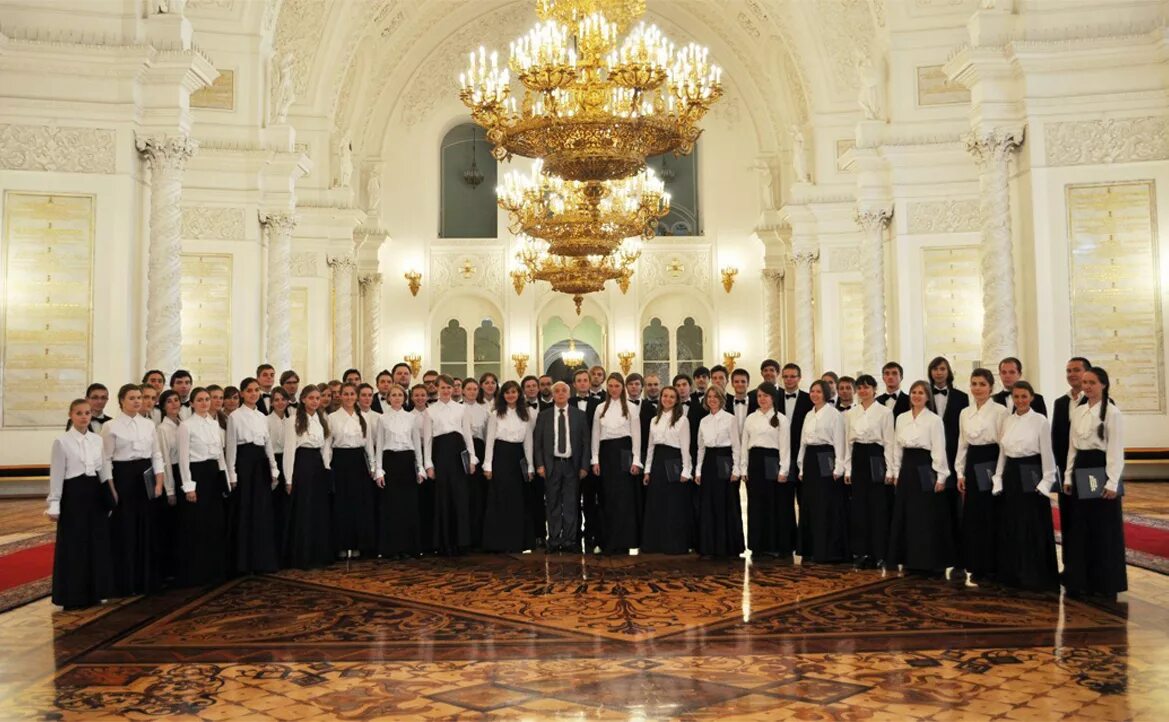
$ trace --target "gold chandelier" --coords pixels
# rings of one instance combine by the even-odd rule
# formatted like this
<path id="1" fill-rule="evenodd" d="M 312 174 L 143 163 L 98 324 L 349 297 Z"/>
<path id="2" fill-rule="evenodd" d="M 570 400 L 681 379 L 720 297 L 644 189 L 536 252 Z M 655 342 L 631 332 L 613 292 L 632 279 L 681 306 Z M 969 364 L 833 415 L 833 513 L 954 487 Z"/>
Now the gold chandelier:
<path id="1" fill-rule="evenodd" d="M 619 44 L 619 37 L 645 10 L 645 0 L 536 0 L 536 12 L 541 20 L 526 35 L 511 43 L 508 68 L 500 67 L 497 52 L 470 52 L 468 70 L 460 76 L 460 98 L 471 111 L 472 119 L 484 128 L 496 159 L 502 161 L 514 155 L 544 159 L 544 173 L 590 184 L 631 177 L 643 171 L 648 156 L 665 153 L 688 154 L 701 133 L 698 123 L 723 92 L 720 68 L 709 61 L 707 49 L 692 43 L 678 50 L 655 26 L 638 23 Z M 511 88 L 511 71 L 525 88 L 518 107 Z"/>
<path id="2" fill-rule="evenodd" d="M 528 281 L 548 281 L 553 291 L 572 295 L 578 316 L 580 315 L 584 294 L 602 291 L 605 283 L 612 280 L 617 282 L 623 293 L 627 292 L 635 264 L 641 254 L 640 244 L 635 240 L 626 240 L 614 252 L 604 255 L 564 256 L 550 253 L 548 243 L 542 240 L 526 236 L 516 258 L 522 265 Z"/>
<path id="3" fill-rule="evenodd" d="M 650 168 L 631 178 L 592 184 L 566 180 L 542 173 L 543 161 L 537 160 L 528 176 L 511 170 L 496 189 L 498 205 L 509 212 L 511 232 L 541 239 L 549 244 L 548 253 L 564 256 L 608 255 L 627 238 L 639 237 L 646 241 L 654 236 L 657 221 L 670 212 L 670 195 Z"/>

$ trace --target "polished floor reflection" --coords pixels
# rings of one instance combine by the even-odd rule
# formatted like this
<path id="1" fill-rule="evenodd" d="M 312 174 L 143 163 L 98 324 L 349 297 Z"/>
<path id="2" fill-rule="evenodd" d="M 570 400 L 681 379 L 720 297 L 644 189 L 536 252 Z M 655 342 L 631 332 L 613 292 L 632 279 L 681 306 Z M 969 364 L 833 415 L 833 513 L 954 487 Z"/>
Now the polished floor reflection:
<path id="1" fill-rule="evenodd" d="M 1169 579 L 1132 568 L 1132 591 L 1113 605 L 836 566 L 706 561 L 658 556 L 586 557 L 529 555 L 342 564 L 320 571 L 238 579 L 215 589 L 171 592 L 76 613 L 55 612 L 46 599 L 0 616 L 0 719 L 322 720 L 396 718 L 500 718 L 707 719 L 1164 719 L 1169 713 Z"/>

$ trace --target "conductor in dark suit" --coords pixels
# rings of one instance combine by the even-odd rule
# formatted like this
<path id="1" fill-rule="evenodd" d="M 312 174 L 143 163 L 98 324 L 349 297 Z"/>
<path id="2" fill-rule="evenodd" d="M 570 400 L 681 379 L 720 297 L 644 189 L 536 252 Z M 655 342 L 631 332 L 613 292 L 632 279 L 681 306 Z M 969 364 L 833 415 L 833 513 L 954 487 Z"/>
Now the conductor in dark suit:
<path id="1" fill-rule="evenodd" d="M 533 435 L 533 460 L 537 473 L 545 482 L 545 505 L 548 527 L 548 551 L 579 551 L 580 507 L 580 482 L 585 477 L 591 452 L 586 413 L 569 404 L 570 389 L 565 382 L 557 382 L 553 387 L 553 406 L 539 413 Z"/>

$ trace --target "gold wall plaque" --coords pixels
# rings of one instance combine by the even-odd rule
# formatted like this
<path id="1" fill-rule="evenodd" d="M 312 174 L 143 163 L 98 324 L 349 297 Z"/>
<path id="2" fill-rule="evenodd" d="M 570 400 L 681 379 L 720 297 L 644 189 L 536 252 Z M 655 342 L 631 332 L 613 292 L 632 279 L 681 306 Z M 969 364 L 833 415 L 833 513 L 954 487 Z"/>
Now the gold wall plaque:
<path id="1" fill-rule="evenodd" d="M 202 88 L 190 95 L 190 107 L 194 108 L 224 110 L 234 110 L 234 71 L 229 69 L 218 69 L 219 77 L 209 86 Z"/>
<path id="2" fill-rule="evenodd" d="M 839 374 L 854 376 L 864 368 L 863 346 L 864 342 L 863 328 L 864 308 L 863 286 L 861 282 L 841 282 L 839 286 L 839 322 L 838 326 L 841 366 Z"/>
<path id="3" fill-rule="evenodd" d="M 942 65 L 916 67 L 917 102 L 918 106 L 931 106 L 969 103 L 971 99 L 970 90 L 961 85 L 950 81 L 943 70 Z"/>
<path id="4" fill-rule="evenodd" d="M 1109 372 L 1112 395 L 1125 411 L 1159 413 L 1165 410 L 1164 367 L 1160 277 L 1156 233 L 1154 181 L 1139 181 L 1127 183 L 1066 185 L 1070 263 L 1071 311 L 1073 354 L 1086 357 Z"/>
<path id="5" fill-rule="evenodd" d="M 197 385 L 218 384 L 224 386 L 236 383 L 231 377 L 232 328 L 231 323 L 232 256 L 225 254 L 182 254 L 182 278 L 181 285 L 182 307 L 182 363 L 191 373 Z"/>
<path id="6" fill-rule="evenodd" d="M 983 324 L 983 305 L 979 250 L 977 246 L 923 248 L 923 304 L 925 365 L 936 356 L 944 356 L 949 360 L 956 377 L 960 378 L 980 361 Z"/>
<path id="7" fill-rule="evenodd" d="M 2 419 L 4 428 L 65 427 L 70 400 L 81 397 L 90 379 L 90 342 L 92 330 L 92 260 L 94 240 L 94 196 L 7 192 L 4 198 L 5 217 L 2 259 L 4 284 L 3 291 Z"/>
<path id="8" fill-rule="evenodd" d="M 304 287 L 296 287 L 291 290 L 290 299 L 291 346 L 292 369 L 299 375 L 303 386 L 309 382 L 308 371 L 309 327 L 308 298 L 308 289 Z M 278 375 L 284 370 L 277 370 Z"/>

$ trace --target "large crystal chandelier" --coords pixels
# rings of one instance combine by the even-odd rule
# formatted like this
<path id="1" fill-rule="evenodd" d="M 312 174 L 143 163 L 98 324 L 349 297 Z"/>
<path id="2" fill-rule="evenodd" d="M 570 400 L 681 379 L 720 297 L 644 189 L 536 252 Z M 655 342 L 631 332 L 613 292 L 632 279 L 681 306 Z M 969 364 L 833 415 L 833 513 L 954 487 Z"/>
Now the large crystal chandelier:
<path id="1" fill-rule="evenodd" d="M 496 159 L 503 161 L 514 155 L 544 159 L 544 172 L 572 181 L 594 182 L 627 178 L 643 171 L 646 157 L 667 152 L 688 154 L 701 133 L 698 123 L 722 93 L 721 69 L 709 61 L 707 49 L 692 43 L 678 50 L 656 26 L 639 23 L 620 41 L 620 36 L 645 10 L 645 0 L 536 0 L 536 12 L 541 20 L 526 35 L 511 43 L 507 68 L 500 67 L 498 55 L 481 48 L 470 53 L 468 70 L 460 76 L 460 98 L 470 109 L 473 120 L 485 128 Z M 519 105 L 512 93 L 511 76 L 513 71 L 524 88 Z"/>
<path id="2" fill-rule="evenodd" d="M 604 255 L 567 256 L 550 253 L 548 242 L 528 237 L 521 237 L 523 243 L 517 254 L 517 258 L 530 281 L 543 281 L 550 284 L 553 291 L 572 295 L 578 316 L 580 314 L 584 295 L 601 291 L 607 281 L 616 281 L 623 293 L 627 291 L 634 267 L 641 254 L 640 243 L 633 239 L 626 240 L 614 252 Z"/>

